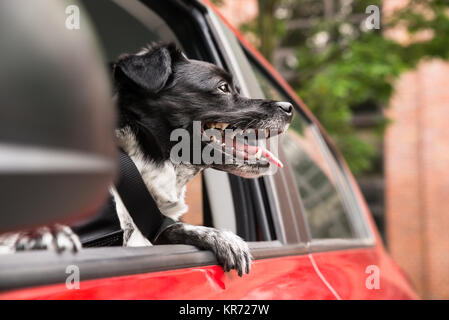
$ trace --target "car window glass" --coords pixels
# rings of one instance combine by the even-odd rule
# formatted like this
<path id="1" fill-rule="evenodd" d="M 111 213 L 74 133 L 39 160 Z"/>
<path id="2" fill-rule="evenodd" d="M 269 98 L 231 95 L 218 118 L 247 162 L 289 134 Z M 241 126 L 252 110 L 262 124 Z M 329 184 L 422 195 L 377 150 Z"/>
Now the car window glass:
<path id="1" fill-rule="evenodd" d="M 296 112 L 287 134 L 282 138 L 281 143 L 293 173 L 301 200 L 305 209 L 309 229 L 313 239 L 340 238 L 351 238 L 355 237 L 348 212 L 338 189 L 338 185 L 329 163 L 325 157 L 317 138 L 317 132 L 312 124 L 307 121 L 302 115 Z M 274 100 L 287 101 L 287 97 L 278 90 L 259 68 L 253 65 L 257 80 L 266 97 Z"/>

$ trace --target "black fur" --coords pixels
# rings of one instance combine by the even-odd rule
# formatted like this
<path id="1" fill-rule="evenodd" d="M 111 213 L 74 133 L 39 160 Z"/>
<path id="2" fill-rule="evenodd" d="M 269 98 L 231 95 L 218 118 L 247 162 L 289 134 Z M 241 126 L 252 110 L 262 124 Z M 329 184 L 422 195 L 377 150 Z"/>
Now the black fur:
<path id="1" fill-rule="evenodd" d="M 279 107 L 277 101 L 258 99 L 251 99 L 241 96 L 239 88 L 229 73 L 212 64 L 200 61 L 189 60 L 172 44 L 158 44 L 145 49 L 141 55 L 128 55 L 119 59 L 115 65 L 114 77 L 118 98 L 118 104 L 120 112 L 120 128 L 130 127 L 136 137 L 145 155 L 154 161 L 169 160 L 170 150 L 176 142 L 170 141 L 170 134 L 174 129 L 183 128 L 192 131 L 192 121 L 211 122 L 222 122 L 229 123 L 231 128 L 246 129 L 250 127 L 277 130 L 283 130 L 290 121 L 292 114 Z M 217 88 L 224 83 L 229 85 L 230 94 L 224 94 Z M 227 170 L 226 166 L 222 165 L 217 168 Z"/>

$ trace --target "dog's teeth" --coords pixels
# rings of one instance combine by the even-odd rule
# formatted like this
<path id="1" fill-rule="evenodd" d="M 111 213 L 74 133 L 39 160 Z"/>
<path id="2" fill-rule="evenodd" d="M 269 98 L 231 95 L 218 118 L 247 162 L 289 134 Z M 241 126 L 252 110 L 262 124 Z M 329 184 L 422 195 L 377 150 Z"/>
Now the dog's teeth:
<path id="1" fill-rule="evenodd" d="M 224 130 L 228 127 L 229 124 L 227 123 L 216 123 L 215 122 L 214 127 L 219 129 Z"/>
<path id="2" fill-rule="evenodd" d="M 223 130 L 225 130 L 228 126 L 230 124 L 226 123 L 216 123 L 215 126 L 220 129 Z"/>

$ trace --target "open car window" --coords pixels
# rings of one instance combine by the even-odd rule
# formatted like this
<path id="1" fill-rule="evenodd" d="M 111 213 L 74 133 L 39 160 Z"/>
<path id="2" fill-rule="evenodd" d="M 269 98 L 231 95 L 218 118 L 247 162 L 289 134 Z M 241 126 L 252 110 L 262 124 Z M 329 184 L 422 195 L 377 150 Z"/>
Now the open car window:
<path id="1" fill-rule="evenodd" d="M 97 248 L 85 248 L 76 254 L 69 252 L 60 254 L 51 250 L 30 251 L 5 255 L 0 262 L 0 290 L 59 282 L 63 282 L 66 277 L 65 268 L 69 265 L 76 265 L 82 270 L 83 280 L 114 276 L 217 264 L 215 256 L 211 251 L 200 250 L 196 247 L 185 245 L 162 245 L 140 248 L 112 246 L 99 244 Z M 89 18 L 89 22 L 97 33 L 97 39 L 103 49 L 104 65 L 108 64 L 124 53 L 137 52 L 144 46 L 155 41 L 175 42 L 189 58 L 214 62 L 208 48 L 211 44 L 207 43 L 204 18 L 196 7 L 175 1 L 149 1 L 141 2 L 136 0 L 116 1 L 103 0 L 93 1 L 81 1 L 83 17 Z M 243 224 L 236 220 L 233 200 L 241 194 L 232 190 L 230 178 L 225 172 L 207 170 L 201 175 L 197 175 L 188 186 L 186 201 L 190 208 L 189 213 L 183 217 L 184 221 L 196 225 L 202 225 L 226 229 L 244 235 Z"/>
<path id="2" fill-rule="evenodd" d="M 176 7 L 175 3 L 171 3 L 156 1 L 149 1 L 147 5 L 136 0 L 126 1 L 117 0 L 113 1 L 106 0 L 92 1 L 84 0 L 83 4 L 97 33 L 98 39 L 104 50 L 106 63 L 114 61 L 120 54 L 138 52 L 144 45 L 156 42 L 174 42 L 190 59 L 205 60 L 211 62 L 215 62 L 207 53 L 204 47 L 208 39 L 202 39 L 197 31 L 193 32 L 194 28 L 192 19 L 169 8 L 171 6 Z M 244 182 L 234 177 L 229 177 L 227 173 L 221 172 L 211 169 L 207 169 L 189 182 L 187 186 L 185 201 L 189 208 L 188 212 L 181 217 L 181 221 L 194 225 L 200 225 L 232 231 L 248 241 L 255 241 L 259 240 L 254 213 L 254 206 L 250 197 L 248 187 L 241 186 Z M 240 205 L 235 204 L 240 201 Z"/>

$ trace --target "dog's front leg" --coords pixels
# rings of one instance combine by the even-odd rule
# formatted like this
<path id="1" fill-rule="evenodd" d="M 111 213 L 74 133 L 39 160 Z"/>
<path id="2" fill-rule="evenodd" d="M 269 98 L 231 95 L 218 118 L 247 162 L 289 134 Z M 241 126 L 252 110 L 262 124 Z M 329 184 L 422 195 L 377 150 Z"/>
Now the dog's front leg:
<path id="1" fill-rule="evenodd" d="M 165 229 L 157 238 L 156 244 L 186 244 L 195 246 L 201 249 L 213 251 L 216 257 L 218 262 L 223 268 L 227 272 L 232 269 L 236 270 L 239 276 L 242 276 L 244 272 L 249 273 L 252 258 L 247 243 L 237 235 L 229 231 L 222 231 L 217 229 L 206 227 L 189 225 L 184 223 L 178 222 Z"/>

